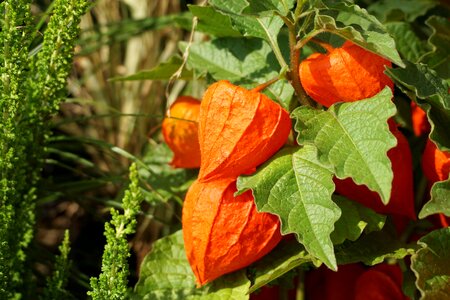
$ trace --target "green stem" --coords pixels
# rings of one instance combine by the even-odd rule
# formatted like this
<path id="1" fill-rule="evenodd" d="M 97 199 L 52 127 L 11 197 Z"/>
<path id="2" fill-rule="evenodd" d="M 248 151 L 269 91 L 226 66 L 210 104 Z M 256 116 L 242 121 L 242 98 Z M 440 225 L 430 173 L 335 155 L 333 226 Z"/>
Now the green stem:
<path id="1" fill-rule="evenodd" d="M 296 30 L 294 29 L 296 28 L 295 24 L 291 22 L 288 18 L 282 17 L 283 21 L 284 21 L 288 28 L 289 34 L 290 58 L 290 70 L 288 73 L 289 80 L 294 89 L 296 94 L 299 98 L 300 103 L 303 105 L 312 106 L 313 103 L 307 95 L 302 86 L 300 81 L 299 72 L 299 64 L 300 48 L 297 48 Z"/>
<path id="2" fill-rule="evenodd" d="M 264 30 L 268 39 L 268 41 L 274 53 L 274 54 L 282 69 L 288 69 L 288 66 L 284 58 L 278 45 L 278 44 L 274 38 L 270 33 L 266 27 L 261 21 L 260 18 L 257 18 L 258 24 L 259 22 L 261 26 Z"/>

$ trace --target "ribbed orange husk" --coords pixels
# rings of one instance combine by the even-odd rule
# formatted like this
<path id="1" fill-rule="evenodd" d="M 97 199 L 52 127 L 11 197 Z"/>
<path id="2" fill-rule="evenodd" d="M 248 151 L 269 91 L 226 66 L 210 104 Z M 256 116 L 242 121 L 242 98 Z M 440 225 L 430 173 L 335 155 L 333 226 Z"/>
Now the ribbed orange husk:
<path id="1" fill-rule="evenodd" d="M 199 177 L 199 181 L 207 181 L 219 178 L 236 178 L 240 175 L 248 172 L 264 162 L 283 146 L 287 139 L 291 128 L 291 123 L 288 112 L 263 94 L 245 89 L 234 85 L 227 81 L 220 81 L 211 85 L 204 94 L 201 106 L 199 122 L 199 140 L 202 160 Z"/>
<path id="2" fill-rule="evenodd" d="M 278 217 L 267 213 L 258 213 L 252 195 L 250 191 L 236 197 L 233 196 L 236 191 L 236 181 L 227 179 L 208 182 L 194 182 L 186 196 L 182 214 L 183 234 L 187 258 L 196 277 L 197 285 L 201 286 L 225 274 L 245 267 L 259 259 L 275 247 L 281 239 Z"/>
<path id="3" fill-rule="evenodd" d="M 388 76 L 383 73 L 385 66 L 391 66 L 391 63 L 387 60 L 352 43 L 348 41 L 340 48 L 335 48 L 326 54 L 314 53 L 300 63 L 299 70 L 301 83 L 307 94 L 316 101 L 327 107 L 337 102 L 351 102 L 372 97 L 383 89 L 386 85 L 393 89 L 393 83 Z"/>
<path id="4" fill-rule="evenodd" d="M 421 109 L 416 103 L 412 101 L 411 104 L 411 111 L 412 123 L 413 129 L 415 136 L 420 136 L 429 132 L 430 130 L 430 125 L 428 121 L 427 116 L 424 110 Z"/>
<path id="5" fill-rule="evenodd" d="M 414 205 L 413 168 L 412 170 L 412 156 L 407 139 L 404 136 L 397 128 L 393 122 L 389 122 L 391 132 L 393 133 L 397 140 L 397 146 L 389 150 L 387 154 L 391 162 L 394 176 L 392 186 L 390 201 L 386 206 L 382 203 L 381 199 L 377 193 L 369 190 L 365 185 L 356 185 L 351 178 L 342 180 L 335 178 L 336 191 L 340 194 L 350 199 L 358 202 L 374 210 L 379 213 L 386 214 L 390 214 L 406 216 L 410 219 L 415 220 L 416 216 Z"/>
<path id="6" fill-rule="evenodd" d="M 432 141 L 428 138 L 425 148 L 424 152 L 422 156 L 422 168 L 425 176 L 433 183 L 437 181 L 441 181 L 445 180 L 449 177 L 450 167 L 450 153 L 448 152 L 440 151 Z"/>
<path id="7" fill-rule="evenodd" d="M 174 167 L 179 168 L 196 168 L 200 167 L 201 160 L 200 157 L 200 149 L 198 139 L 198 120 L 200 109 L 200 101 L 192 97 L 186 96 L 181 96 L 174 102 L 167 113 L 168 117 L 163 120 L 162 127 L 162 131 L 165 141 L 169 147 L 174 152 L 174 156 L 170 164 Z"/>

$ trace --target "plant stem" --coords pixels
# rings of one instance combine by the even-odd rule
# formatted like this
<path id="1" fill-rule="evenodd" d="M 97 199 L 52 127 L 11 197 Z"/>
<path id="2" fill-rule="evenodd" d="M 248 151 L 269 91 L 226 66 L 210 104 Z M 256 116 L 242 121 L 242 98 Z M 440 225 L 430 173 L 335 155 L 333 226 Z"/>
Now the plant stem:
<path id="1" fill-rule="evenodd" d="M 282 69 L 286 69 L 289 67 L 284 59 L 280 49 L 277 42 L 264 25 L 261 21 L 260 18 L 256 18 L 259 23 L 264 30 L 268 39 L 268 41 L 274 53 L 274 54 Z"/>
<path id="2" fill-rule="evenodd" d="M 255 87 L 256 88 L 251 89 L 252 92 L 260 92 L 277 81 L 281 78 L 278 77 L 277 77 L 270 79 L 270 80 L 263 83 Z"/>
<path id="3" fill-rule="evenodd" d="M 284 21 L 288 28 L 289 34 L 290 58 L 290 70 L 288 73 L 289 80 L 294 89 L 296 94 L 299 98 L 300 103 L 303 105 L 312 106 L 312 102 L 304 90 L 300 82 L 299 71 L 299 64 L 300 48 L 297 48 L 296 30 L 294 29 L 296 28 L 295 24 L 285 17 L 282 17 L 283 21 Z"/>

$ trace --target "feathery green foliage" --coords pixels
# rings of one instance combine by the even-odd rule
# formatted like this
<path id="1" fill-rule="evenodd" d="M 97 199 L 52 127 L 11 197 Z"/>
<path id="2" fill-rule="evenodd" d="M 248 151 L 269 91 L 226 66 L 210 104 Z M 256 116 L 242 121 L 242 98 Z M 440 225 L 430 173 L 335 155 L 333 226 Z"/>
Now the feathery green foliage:
<path id="1" fill-rule="evenodd" d="M 69 274 L 69 270 L 71 267 L 72 263 L 68 257 L 70 252 L 70 246 L 69 231 L 66 229 L 63 241 L 59 247 L 60 255 L 56 257 L 54 270 L 52 276 L 47 279 L 47 285 L 45 290 L 44 290 L 42 299 L 51 300 L 65 299 L 69 296 L 66 290 L 65 292 L 65 287 L 67 283 Z"/>
<path id="2" fill-rule="evenodd" d="M 0 3 L 0 20 L 2 28 L 0 32 L 0 72 L 1 76 L 0 95 L 0 168 L 1 172 L 0 189 L 0 299 L 7 299 L 20 297 L 21 286 L 24 280 L 24 263 L 26 259 L 25 250 L 33 237 L 34 215 L 36 193 L 35 188 L 40 173 L 45 150 L 45 139 L 49 135 L 48 118 L 57 111 L 59 103 L 65 98 L 66 79 L 71 67 L 74 46 L 78 33 L 78 25 L 81 17 L 89 6 L 87 0 L 55 0 L 55 8 L 44 34 L 44 39 L 41 49 L 37 55 L 29 55 L 30 45 L 34 36 L 30 6 L 31 1 L 23 0 L 7 0 Z"/>
<path id="3" fill-rule="evenodd" d="M 129 248 L 127 241 L 126 236 L 134 233 L 136 226 L 136 216 L 139 211 L 142 195 L 140 189 L 137 169 L 136 164 L 132 164 L 130 168 L 130 184 L 125 193 L 122 204 L 124 211 L 122 215 L 116 209 L 111 209 L 112 218 L 110 222 L 105 223 L 105 234 L 107 241 L 104 251 L 102 261 L 102 272 L 98 278 L 91 278 L 91 283 L 92 291 L 87 293 L 94 299 L 103 299 L 114 300 L 125 299 L 127 296 L 127 291 L 129 270 L 127 259 L 130 255 Z"/>

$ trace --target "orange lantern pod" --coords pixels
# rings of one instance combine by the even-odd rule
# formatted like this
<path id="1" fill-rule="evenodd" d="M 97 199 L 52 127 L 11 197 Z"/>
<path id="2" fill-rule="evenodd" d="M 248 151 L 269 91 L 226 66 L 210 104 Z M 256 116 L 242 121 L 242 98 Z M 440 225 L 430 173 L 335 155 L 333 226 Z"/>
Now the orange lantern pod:
<path id="1" fill-rule="evenodd" d="M 201 286 L 223 275 L 245 267 L 264 256 L 276 246 L 281 239 L 279 217 L 266 213 L 258 213 L 250 190 L 236 197 L 235 198 L 236 184 L 235 180 L 224 179 L 210 182 L 203 182 L 195 181 L 186 195 L 182 216 L 183 234 L 187 257 L 196 278 L 197 285 Z"/>
<path id="2" fill-rule="evenodd" d="M 424 174 L 432 183 L 445 180 L 449 177 L 450 167 L 450 153 L 448 152 L 440 151 L 432 141 L 428 138 L 425 148 L 424 152 L 422 156 L 422 167 Z"/>
<path id="3" fill-rule="evenodd" d="M 420 136 L 429 132 L 430 130 L 430 125 L 427 118 L 426 112 L 419 107 L 413 100 L 411 103 L 411 111 L 412 121 L 413 131 L 415 135 L 416 136 Z"/>
<path id="4" fill-rule="evenodd" d="M 386 214 L 402 215 L 414 220 L 416 219 L 414 204 L 413 172 L 412 167 L 412 156 L 407 139 L 404 136 L 397 128 L 394 122 L 389 121 L 389 126 L 391 131 L 397 139 L 397 145 L 388 151 L 388 156 L 391 162 L 394 176 L 393 178 L 391 195 L 389 203 L 385 206 L 382 202 L 381 199 L 377 193 L 369 190 L 365 185 L 356 185 L 351 178 L 342 180 L 335 178 L 336 191 L 340 194 L 350 199 L 358 202 L 374 210 L 379 213 Z"/>
<path id="5" fill-rule="evenodd" d="M 199 177 L 200 181 L 208 181 L 220 178 L 236 178 L 240 175 L 251 171 L 264 162 L 283 146 L 287 139 L 291 128 L 291 122 L 287 111 L 264 95 L 255 90 L 248 90 L 234 85 L 227 81 L 220 81 L 211 85 L 204 94 L 201 106 L 199 122 L 199 140 L 202 160 Z"/>
<path id="6" fill-rule="evenodd" d="M 314 53 L 300 63 L 299 72 L 301 83 L 307 94 L 316 101 L 324 106 L 328 107 L 337 102 L 351 102 L 371 97 L 378 93 L 387 85 L 393 90 L 393 83 L 388 76 L 383 73 L 385 66 L 391 66 L 391 62 L 348 41 L 340 48 L 332 48 L 330 45 L 324 46 L 328 51 L 326 54 Z"/>
<path id="7" fill-rule="evenodd" d="M 198 139 L 198 123 L 197 123 L 200 110 L 200 102 L 195 98 L 187 96 L 181 96 L 172 104 L 167 115 L 162 124 L 162 132 L 165 141 L 174 154 L 174 156 L 170 164 L 174 167 L 179 168 L 198 168 L 200 165 L 200 151 Z"/>

